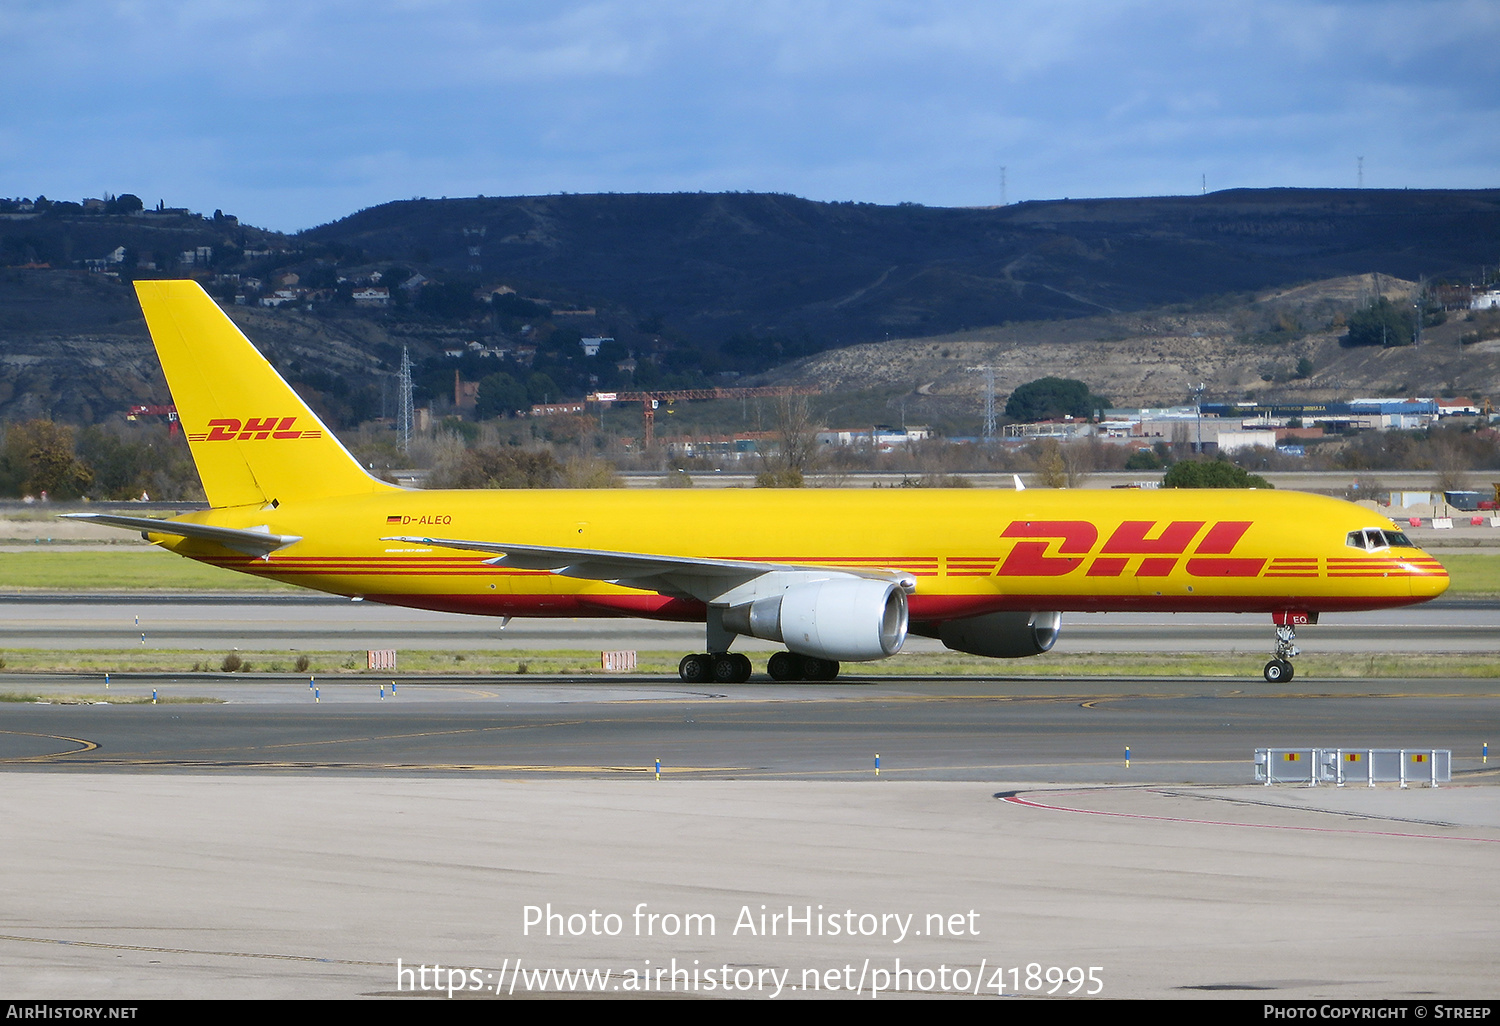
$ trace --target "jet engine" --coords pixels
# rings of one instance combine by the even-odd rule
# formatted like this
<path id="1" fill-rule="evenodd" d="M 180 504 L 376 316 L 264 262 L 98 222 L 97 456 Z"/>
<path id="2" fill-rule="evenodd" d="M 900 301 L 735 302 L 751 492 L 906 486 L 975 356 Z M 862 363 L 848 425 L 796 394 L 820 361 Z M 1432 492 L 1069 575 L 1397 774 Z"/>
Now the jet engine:
<path id="1" fill-rule="evenodd" d="M 1047 652 L 1053 647 L 1060 629 L 1060 612 L 997 612 L 979 616 L 946 621 L 940 625 L 938 636 L 947 648 L 976 655 L 999 658 L 1015 658 L 1033 656 Z"/>
<path id="2" fill-rule="evenodd" d="M 781 593 L 725 609 L 723 626 L 737 633 L 784 644 L 792 652 L 822 659 L 844 661 L 870 661 L 889 657 L 900 651 L 907 634 L 908 608 L 905 590 L 897 582 L 848 578 L 839 578 L 794 584 Z"/>

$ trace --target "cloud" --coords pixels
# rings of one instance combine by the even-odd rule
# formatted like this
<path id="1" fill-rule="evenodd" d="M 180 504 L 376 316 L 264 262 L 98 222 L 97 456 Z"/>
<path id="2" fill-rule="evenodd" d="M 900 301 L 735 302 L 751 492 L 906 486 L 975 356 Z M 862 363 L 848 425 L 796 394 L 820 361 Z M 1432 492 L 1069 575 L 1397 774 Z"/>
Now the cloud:
<path id="1" fill-rule="evenodd" d="M 0 85 L 9 101 L 0 115 L 0 193 L 74 195 L 124 190 L 205 208 L 222 207 L 256 223 L 296 229 L 408 195 L 734 188 L 794 192 L 817 198 L 960 205 L 998 202 L 999 167 L 1006 166 L 1010 199 L 1195 191 L 1205 173 L 1213 186 L 1354 185 L 1355 157 L 1365 154 L 1367 185 L 1492 186 L 1500 148 L 1500 7 L 1475 0 L 1404 2 L 1055 2 L 765 0 L 758 2 L 567 0 L 546 4 L 460 0 L 276 3 L 260 0 L 164 3 L 63 0 L 0 6 Z"/>

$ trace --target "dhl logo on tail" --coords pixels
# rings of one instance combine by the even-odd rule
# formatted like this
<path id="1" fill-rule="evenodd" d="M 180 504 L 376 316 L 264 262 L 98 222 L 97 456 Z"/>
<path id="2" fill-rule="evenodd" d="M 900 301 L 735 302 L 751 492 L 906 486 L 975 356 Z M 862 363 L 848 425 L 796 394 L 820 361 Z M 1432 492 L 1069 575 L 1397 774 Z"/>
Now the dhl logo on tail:
<path id="1" fill-rule="evenodd" d="M 275 439 L 323 438 L 323 433 L 321 429 L 294 430 L 293 426 L 297 420 L 295 416 L 278 418 L 274 416 L 265 418 L 250 418 L 243 421 L 231 418 L 218 418 L 208 421 L 208 432 L 188 433 L 189 441 L 241 441 Z"/>

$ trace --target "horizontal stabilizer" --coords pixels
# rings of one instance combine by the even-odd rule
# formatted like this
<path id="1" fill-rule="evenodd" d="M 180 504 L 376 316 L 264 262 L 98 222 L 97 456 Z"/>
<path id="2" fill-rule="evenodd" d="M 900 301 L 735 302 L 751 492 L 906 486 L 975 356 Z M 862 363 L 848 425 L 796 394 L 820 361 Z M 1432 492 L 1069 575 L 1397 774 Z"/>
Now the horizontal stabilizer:
<path id="1" fill-rule="evenodd" d="M 271 534 L 268 528 L 238 529 L 151 518 L 89 513 L 61 514 L 63 518 L 87 521 L 130 530 L 139 530 L 144 538 L 151 534 L 172 535 L 214 542 L 233 550 L 257 557 L 263 557 L 274 551 L 301 540 L 301 536 Z"/>

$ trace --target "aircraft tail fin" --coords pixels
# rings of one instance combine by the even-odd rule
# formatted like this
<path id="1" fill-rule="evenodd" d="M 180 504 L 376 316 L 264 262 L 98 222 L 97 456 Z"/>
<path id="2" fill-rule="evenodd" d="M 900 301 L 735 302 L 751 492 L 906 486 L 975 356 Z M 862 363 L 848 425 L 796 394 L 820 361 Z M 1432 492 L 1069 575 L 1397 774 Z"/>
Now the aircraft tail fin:
<path id="1" fill-rule="evenodd" d="M 195 281 L 139 280 L 135 288 L 209 502 L 214 508 L 350 495 L 397 488 L 370 476 Z"/>

